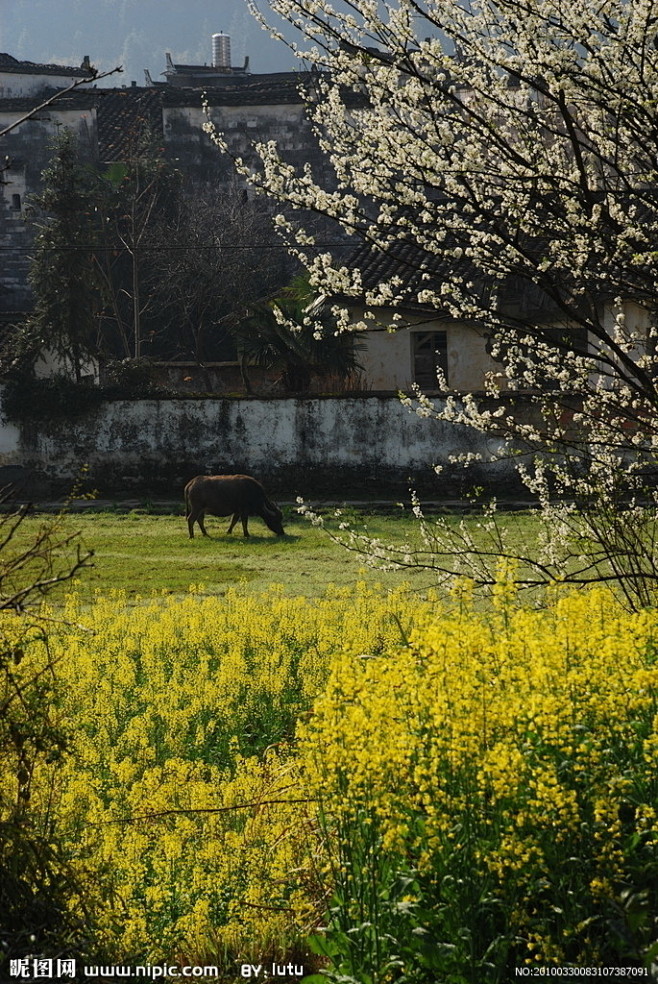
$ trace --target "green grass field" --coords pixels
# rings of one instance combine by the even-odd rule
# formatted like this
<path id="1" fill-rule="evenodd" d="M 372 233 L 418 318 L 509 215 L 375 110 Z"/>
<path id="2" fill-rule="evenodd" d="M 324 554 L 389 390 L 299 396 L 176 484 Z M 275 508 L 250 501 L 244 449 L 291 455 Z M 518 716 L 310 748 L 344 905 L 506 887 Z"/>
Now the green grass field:
<path id="1" fill-rule="evenodd" d="M 285 537 L 277 537 L 256 517 L 250 519 L 250 538 L 244 539 L 239 523 L 231 535 L 226 535 L 229 519 L 207 518 L 208 539 L 196 531 L 194 540 L 189 540 L 184 515 L 171 513 L 155 514 L 148 509 L 129 511 L 92 511 L 66 514 L 58 519 L 62 534 L 78 533 L 82 547 L 94 551 L 93 566 L 81 573 L 78 586 L 91 597 L 98 590 L 122 589 L 130 595 L 148 596 L 155 592 L 183 593 L 192 585 L 202 585 L 208 594 L 222 594 L 229 585 L 244 581 L 255 591 L 267 590 L 270 584 L 282 584 L 290 595 L 319 596 L 328 584 L 345 585 L 360 579 L 392 587 L 408 581 L 413 590 L 421 591 L 436 584 L 436 575 L 425 570 L 378 571 L 368 567 L 361 557 L 337 543 L 290 506 L 284 509 Z M 419 527 L 409 510 L 392 505 L 390 511 L 350 509 L 345 515 L 355 529 L 387 542 L 418 544 Z M 511 513 L 502 521 L 513 526 L 520 541 L 533 541 L 535 520 L 529 514 Z M 27 540 L 47 517 L 37 514 L 25 519 L 16 546 Z"/>
<path id="2" fill-rule="evenodd" d="M 244 539 L 239 523 L 230 536 L 226 534 L 229 519 L 207 518 L 208 538 L 202 537 L 197 529 L 193 540 L 189 540 L 185 518 L 181 515 L 152 515 L 135 512 L 124 514 L 99 513 L 68 516 L 66 527 L 79 530 L 82 543 L 94 552 L 94 567 L 82 575 L 81 585 L 85 590 L 120 588 L 131 594 L 147 595 L 155 591 L 185 592 L 191 584 L 202 584 L 210 595 L 222 593 L 231 583 L 246 582 L 256 591 L 266 590 L 271 583 L 282 584 L 293 595 L 320 595 L 328 583 L 347 584 L 359 578 L 395 585 L 409 576 L 396 572 L 377 572 L 366 568 L 362 560 L 332 541 L 325 533 L 288 509 L 285 521 L 286 534 L 284 538 L 273 535 L 257 517 L 250 520 L 250 538 Z M 409 517 L 388 515 L 363 517 L 373 535 L 404 539 L 416 532 Z"/>

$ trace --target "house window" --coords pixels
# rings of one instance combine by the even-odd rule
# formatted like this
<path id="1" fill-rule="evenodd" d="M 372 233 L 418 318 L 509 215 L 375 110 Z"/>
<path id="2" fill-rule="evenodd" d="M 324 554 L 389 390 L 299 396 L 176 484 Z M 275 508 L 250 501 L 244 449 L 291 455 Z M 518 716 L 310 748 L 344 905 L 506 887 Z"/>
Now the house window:
<path id="1" fill-rule="evenodd" d="M 432 331 L 430 332 L 412 332 L 412 348 L 414 381 L 422 390 L 436 390 L 439 386 L 437 375 L 437 370 L 441 370 L 448 383 L 447 336 L 446 331 Z"/>
<path id="2" fill-rule="evenodd" d="M 10 208 L 15 211 L 21 211 L 21 198 L 20 194 L 12 194 L 11 199 L 12 203 Z"/>

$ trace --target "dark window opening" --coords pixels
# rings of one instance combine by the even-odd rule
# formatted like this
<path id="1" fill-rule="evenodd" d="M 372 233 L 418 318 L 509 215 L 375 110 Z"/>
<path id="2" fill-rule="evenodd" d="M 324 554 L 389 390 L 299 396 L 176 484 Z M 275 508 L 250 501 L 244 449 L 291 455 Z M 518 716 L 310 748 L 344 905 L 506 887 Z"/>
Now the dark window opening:
<path id="1" fill-rule="evenodd" d="M 423 390 L 435 390 L 439 388 L 439 382 L 437 378 L 437 370 L 441 370 L 447 384 L 448 381 L 447 342 L 447 333 L 443 331 L 433 331 L 429 332 L 412 332 L 414 382 Z"/>
<path id="2" fill-rule="evenodd" d="M 21 198 L 20 194 L 12 194 L 12 202 L 11 206 L 12 210 L 17 211 L 21 211 Z"/>

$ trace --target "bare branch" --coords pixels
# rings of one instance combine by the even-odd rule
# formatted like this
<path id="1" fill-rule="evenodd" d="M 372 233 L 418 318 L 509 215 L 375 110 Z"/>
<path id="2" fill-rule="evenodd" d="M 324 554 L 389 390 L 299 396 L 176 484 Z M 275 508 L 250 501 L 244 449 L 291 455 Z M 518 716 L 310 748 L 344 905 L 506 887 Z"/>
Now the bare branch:
<path id="1" fill-rule="evenodd" d="M 5 136 L 23 123 L 29 120 L 35 116 L 41 111 L 72 91 L 90 83 L 110 76 L 114 74 L 123 72 L 122 66 L 118 66 L 113 69 L 103 73 L 95 73 L 84 79 L 78 79 L 65 88 L 56 92 L 49 97 L 33 109 L 0 131 L 0 137 Z"/>

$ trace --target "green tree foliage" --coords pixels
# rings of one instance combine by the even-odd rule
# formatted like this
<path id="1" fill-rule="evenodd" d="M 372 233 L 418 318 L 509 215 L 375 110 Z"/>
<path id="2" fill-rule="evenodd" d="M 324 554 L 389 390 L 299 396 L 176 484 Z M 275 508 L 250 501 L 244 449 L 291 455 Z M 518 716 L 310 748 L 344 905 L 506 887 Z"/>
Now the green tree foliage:
<path id="1" fill-rule="evenodd" d="M 236 327 L 236 336 L 241 362 L 245 370 L 251 365 L 278 371 L 284 388 L 288 392 L 307 392 L 314 377 L 345 380 L 362 369 L 357 360 L 358 341 L 353 334 L 348 335 L 334 332 L 331 312 L 327 304 L 313 303 L 313 293 L 306 277 L 300 276 L 270 299 L 254 305 L 249 316 Z"/>
<path id="2" fill-rule="evenodd" d="M 71 130 L 64 129 L 54 144 L 52 163 L 43 174 L 44 186 L 42 193 L 33 197 L 31 205 L 37 230 L 34 257 L 29 277 L 35 300 L 33 313 L 27 326 L 32 352 L 51 350 L 71 366 L 77 380 L 81 379 L 86 361 L 97 352 L 97 327 L 100 304 L 99 282 L 92 246 L 96 238 L 95 216 L 96 180 L 93 169 L 82 162 L 76 137 Z"/>
<path id="3" fill-rule="evenodd" d="M 54 784 L 59 760 L 66 754 L 67 738 L 56 720 L 56 667 L 48 646 L 49 621 L 38 611 L 41 600 L 89 564 L 91 553 L 80 548 L 77 538 L 64 530 L 61 516 L 45 520 L 35 531 L 25 531 L 26 509 L 4 513 L 0 518 L 0 611 L 3 620 L 0 635 L 0 755 L 5 781 L 0 792 L 0 977 L 7 978 L 4 960 L 46 950 L 73 952 L 84 943 L 85 929 L 70 913 L 69 904 L 75 896 L 85 908 L 62 852 L 54 819 L 35 807 L 34 800 L 48 800 L 47 790 L 35 788 L 34 774 L 38 763 L 50 763 Z M 3 505 L 8 501 L 6 491 L 0 498 Z"/>
<path id="4" fill-rule="evenodd" d="M 268 296 L 289 281 L 293 271 L 293 263 L 273 230 L 271 203 L 262 198 L 249 199 L 244 190 L 235 185 L 220 193 L 202 194 L 186 188 L 154 228 L 154 240 L 162 245 L 152 253 L 152 278 L 157 287 L 152 320 L 158 327 L 157 348 L 167 357 L 198 361 L 233 361 L 236 357 L 236 327 L 256 298 Z"/>
<path id="5" fill-rule="evenodd" d="M 97 270 L 103 285 L 105 300 L 102 325 L 105 346 L 115 354 L 138 359 L 154 352 L 160 328 L 152 313 L 157 310 L 163 284 L 158 273 L 157 255 L 171 245 L 161 231 L 168 226 L 168 217 L 174 212 L 180 183 L 180 175 L 166 161 L 150 127 L 144 125 L 128 136 L 125 159 L 108 167 L 97 184 L 98 204 L 98 236 L 103 249 L 97 253 Z"/>
<path id="6" fill-rule="evenodd" d="M 264 296 L 288 282 L 293 265 L 273 230 L 269 203 L 249 200 L 244 190 L 234 186 L 219 194 L 213 189 L 186 186 L 182 175 L 166 161 L 152 131 L 145 127 L 130 139 L 126 160 L 107 168 L 99 185 L 99 209 L 100 239 L 104 246 L 97 259 L 105 297 L 101 328 L 107 353 L 126 359 L 142 358 L 228 361 L 236 358 L 235 328 L 255 298 Z"/>

